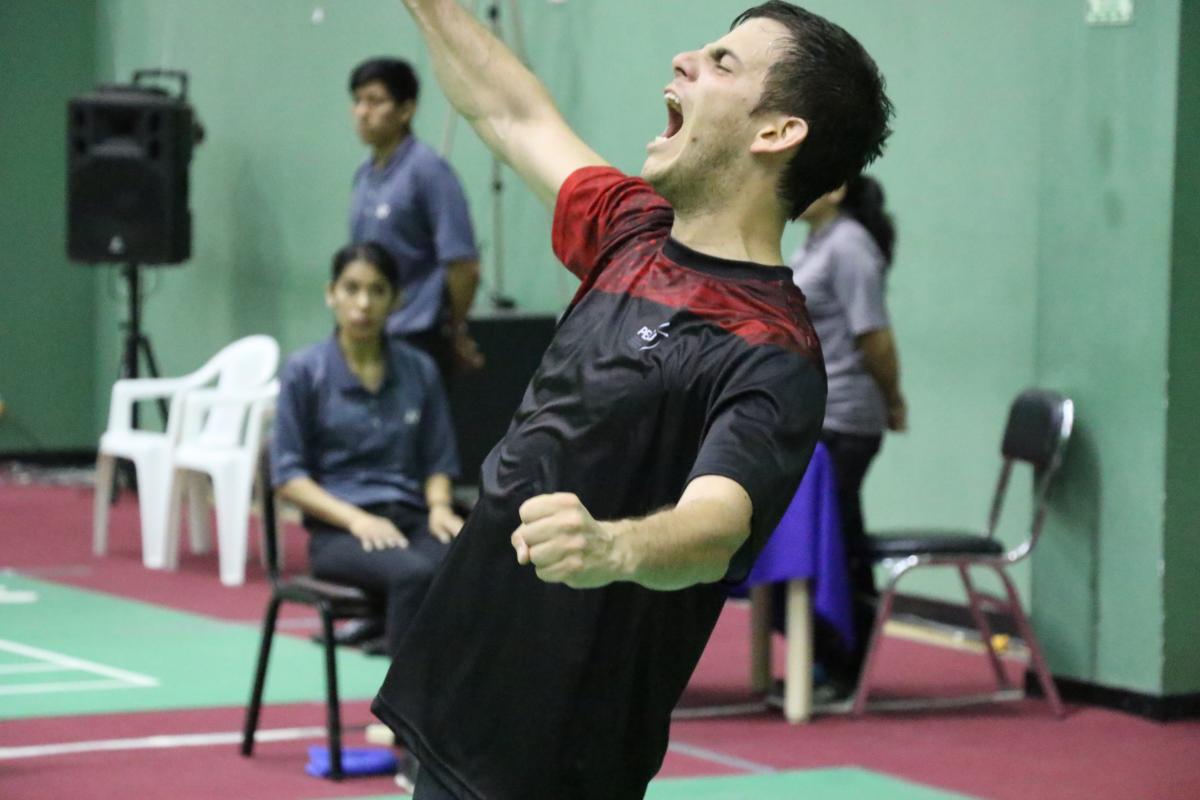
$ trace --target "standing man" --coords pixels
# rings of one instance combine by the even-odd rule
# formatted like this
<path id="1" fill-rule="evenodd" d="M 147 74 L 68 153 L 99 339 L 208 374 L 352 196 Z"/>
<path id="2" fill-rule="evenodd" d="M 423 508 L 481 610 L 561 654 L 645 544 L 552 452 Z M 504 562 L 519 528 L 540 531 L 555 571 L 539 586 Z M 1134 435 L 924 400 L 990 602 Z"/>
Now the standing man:
<path id="1" fill-rule="evenodd" d="M 393 58 L 371 58 L 354 67 L 349 82 L 356 133 L 372 152 L 354 174 L 350 216 L 350 242 L 375 241 L 383 245 L 399 266 L 401 279 L 399 308 L 388 318 L 387 331 L 428 352 L 434 359 L 448 388 L 455 373 L 479 367 L 483 361 L 465 325 L 479 282 L 479 262 L 464 191 L 448 163 L 411 133 L 419 90 L 417 75 L 406 61 Z"/>
<path id="2" fill-rule="evenodd" d="M 667 749 L 670 714 L 695 667 L 725 601 L 725 582 L 743 578 L 791 499 L 820 433 L 827 390 L 820 348 L 779 247 L 783 228 L 816 198 L 856 174 L 881 151 L 891 110 L 875 63 L 846 31 L 793 5 L 773 0 L 744 12 L 721 39 L 675 57 L 665 92 L 667 128 L 649 144 L 641 179 L 612 169 L 567 126 L 544 88 L 508 50 L 454 0 L 404 0 L 427 42 L 445 94 L 491 148 L 554 210 L 554 253 L 582 282 L 505 436 L 483 464 L 481 498 L 442 566 L 372 707 L 421 760 L 416 800 L 629 800 L 642 797 Z"/>

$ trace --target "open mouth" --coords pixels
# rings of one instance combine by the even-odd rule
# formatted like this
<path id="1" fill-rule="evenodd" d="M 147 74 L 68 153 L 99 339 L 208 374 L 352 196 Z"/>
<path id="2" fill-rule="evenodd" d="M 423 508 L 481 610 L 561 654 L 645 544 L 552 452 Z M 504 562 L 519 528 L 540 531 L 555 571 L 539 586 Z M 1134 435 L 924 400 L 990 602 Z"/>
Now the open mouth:
<path id="1" fill-rule="evenodd" d="M 667 90 L 665 97 L 668 115 L 667 126 L 660 138 L 665 139 L 669 139 L 676 135 L 681 129 L 684 119 L 680 101 L 677 95 L 673 92 Z"/>

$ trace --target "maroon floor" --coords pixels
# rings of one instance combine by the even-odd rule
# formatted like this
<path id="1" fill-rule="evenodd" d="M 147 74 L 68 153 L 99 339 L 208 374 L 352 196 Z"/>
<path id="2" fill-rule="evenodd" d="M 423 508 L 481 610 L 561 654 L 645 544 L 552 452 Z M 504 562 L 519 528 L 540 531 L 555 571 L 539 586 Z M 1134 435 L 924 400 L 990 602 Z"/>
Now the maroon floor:
<path id="1" fill-rule="evenodd" d="M 1200 797 L 1200 721 L 1163 725 L 1102 709 L 1072 708 L 1066 721 L 1053 720 L 1041 702 L 1028 702 L 933 713 L 875 714 L 861 720 L 830 715 L 805 726 L 788 726 L 774 710 L 728 718 L 676 722 L 662 776 L 713 775 L 739 772 L 738 763 L 785 770 L 854 765 L 981 798 L 1016 800 L 1119 798 L 1189 800 Z M 114 510 L 110 556 L 97 560 L 90 555 L 90 491 L 72 488 L 0 486 L 0 569 L 15 569 L 44 579 L 255 625 L 267 596 L 261 570 L 252 563 L 246 587 L 224 588 L 217 581 L 215 557 L 185 555 L 179 573 L 151 572 L 140 567 L 134 505 L 127 497 Z M 306 740 L 261 745 L 253 760 L 239 757 L 233 744 L 0 760 L 0 799 L 147 797 L 240 799 L 345 797 L 390 794 L 395 788 L 387 778 L 357 779 L 338 785 L 304 776 Z M 0 748 L 175 734 L 230 732 L 241 728 L 241 708 L 0 721 Z M 885 696 L 987 690 L 990 674 L 982 658 L 891 638 L 882 654 Z M 730 604 L 683 702 L 688 706 L 747 701 L 747 609 Z M 320 703 L 273 706 L 265 711 L 263 729 L 321 726 L 324 717 Z M 371 719 L 365 703 L 346 703 L 346 725 L 362 727 Z M 290 564 L 302 564 L 303 535 L 295 534 L 288 543 Z M 349 744 L 361 744 L 359 730 L 350 730 Z"/>

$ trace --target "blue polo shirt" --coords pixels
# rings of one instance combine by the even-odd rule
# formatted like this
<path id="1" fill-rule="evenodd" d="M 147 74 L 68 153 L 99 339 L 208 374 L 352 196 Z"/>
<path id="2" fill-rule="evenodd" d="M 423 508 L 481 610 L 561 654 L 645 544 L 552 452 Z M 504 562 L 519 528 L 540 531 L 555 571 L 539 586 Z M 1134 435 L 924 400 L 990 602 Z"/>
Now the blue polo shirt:
<path id="1" fill-rule="evenodd" d="M 431 148 L 410 135 L 396 149 L 387 163 L 377 168 L 370 157 L 356 171 L 353 182 L 350 215 L 350 237 L 352 242 L 377 241 L 393 256 L 399 267 L 403 306 L 390 316 L 387 326 L 388 333 L 401 335 L 424 332 L 436 327 L 443 302 L 445 266 L 451 262 L 478 258 L 466 199 L 458 179 L 447 162 Z"/>
<path id="2" fill-rule="evenodd" d="M 335 336 L 293 354 L 283 368 L 271 447 L 273 485 L 277 487 L 296 477 L 308 477 L 334 496 L 358 506 L 401 501 L 425 509 L 424 482 L 432 474 L 443 473 L 456 478 L 459 464 L 446 398 L 436 366 L 428 356 L 405 343 L 384 340 L 385 376 L 378 393 L 370 393 L 349 369 Z"/>

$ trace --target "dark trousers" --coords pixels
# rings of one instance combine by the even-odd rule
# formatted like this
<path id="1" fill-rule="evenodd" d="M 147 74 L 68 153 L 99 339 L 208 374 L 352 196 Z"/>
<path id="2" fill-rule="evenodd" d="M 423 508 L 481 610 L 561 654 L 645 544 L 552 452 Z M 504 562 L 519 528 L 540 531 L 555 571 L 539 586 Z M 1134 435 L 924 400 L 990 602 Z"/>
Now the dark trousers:
<path id="1" fill-rule="evenodd" d="M 409 547 L 366 551 L 359 540 L 347 531 L 309 518 L 304 521 L 309 533 L 309 561 L 314 577 L 358 587 L 378 598 L 384 612 L 386 637 L 389 655 L 395 657 L 400 640 L 419 607 L 448 548 L 429 533 L 426 511 L 403 503 L 389 503 L 365 507 L 367 512 L 390 519 L 409 541 Z"/>
<path id="2" fill-rule="evenodd" d="M 843 539 L 848 562 L 849 580 L 852 593 L 856 641 L 854 648 L 847 650 L 828 632 L 817 631 L 814 643 L 816 659 L 825 665 L 835 677 L 852 684 L 857 682 L 873 622 L 877 595 L 871 560 L 867 553 L 867 541 L 861 505 L 861 488 L 871 463 L 881 448 L 882 435 L 858 435 L 825 430 L 821 438 L 830 455 L 836 481 Z"/>

